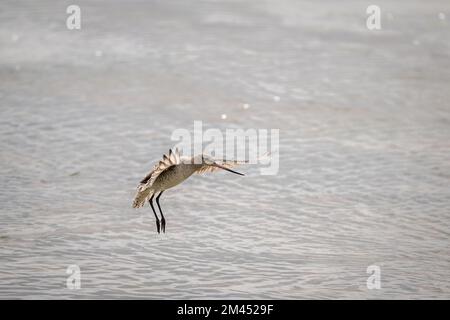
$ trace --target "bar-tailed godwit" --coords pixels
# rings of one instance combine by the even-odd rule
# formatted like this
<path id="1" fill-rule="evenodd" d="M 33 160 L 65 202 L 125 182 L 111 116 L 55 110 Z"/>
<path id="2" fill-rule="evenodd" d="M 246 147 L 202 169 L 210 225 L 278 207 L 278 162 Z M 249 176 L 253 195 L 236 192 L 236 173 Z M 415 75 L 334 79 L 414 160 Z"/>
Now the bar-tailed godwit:
<path id="1" fill-rule="evenodd" d="M 166 222 L 160 206 L 159 200 L 164 191 L 173 187 L 181 183 L 195 173 L 213 172 L 222 169 L 240 175 L 245 175 L 230 169 L 233 167 L 240 164 L 248 163 L 248 161 L 226 160 L 218 160 L 206 155 L 202 154 L 192 157 L 181 156 L 177 148 L 174 153 L 171 149 L 168 155 L 164 155 L 162 160 L 154 166 L 152 170 L 141 180 L 137 188 L 137 192 L 133 202 L 133 208 L 138 208 L 143 206 L 148 201 L 156 218 L 157 232 L 165 231 Z M 161 215 L 161 221 L 158 217 L 153 205 L 153 199 L 155 195 L 157 204 Z"/>

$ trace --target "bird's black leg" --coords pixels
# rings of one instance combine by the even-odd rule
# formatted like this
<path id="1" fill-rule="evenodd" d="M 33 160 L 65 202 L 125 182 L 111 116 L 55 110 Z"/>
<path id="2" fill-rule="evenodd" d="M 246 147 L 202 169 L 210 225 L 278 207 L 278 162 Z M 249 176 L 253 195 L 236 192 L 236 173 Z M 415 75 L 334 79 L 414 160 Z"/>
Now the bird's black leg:
<path id="1" fill-rule="evenodd" d="M 161 216 L 161 228 L 164 233 L 165 233 L 165 226 L 166 224 L 165 219 L 160 206 L 159 199 L 162 194 L 165 191 L 161 191 L 161 192 L 156 198 L 156 202 L 158 206 Z"/>
<path id="2" fill-rule="evenodd" d="M 153 204 L 153 199 L 154 195 L 153 194 L 149 200 L 149 203 L 152 209 L 156 219 L 157 231 L 159 234 L 160 232 L 160 222 L 158 217 L 155 211 Z"/>

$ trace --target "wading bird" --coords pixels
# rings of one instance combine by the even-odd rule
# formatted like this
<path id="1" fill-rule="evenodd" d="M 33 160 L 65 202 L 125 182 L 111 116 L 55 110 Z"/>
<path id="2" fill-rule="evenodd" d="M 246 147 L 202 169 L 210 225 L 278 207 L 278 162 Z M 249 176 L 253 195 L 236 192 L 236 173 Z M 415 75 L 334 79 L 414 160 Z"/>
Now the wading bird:
<path id="1" fill-rule="evenodd" d="M 244 174 L 229 169 L 237 165 L 248 163 L 248 161 L 224 160 L 218 160 L 206 155 L 202 154 L 192 157 L 182 157 L 176 148 L 175 152 L 169 149 L 169 154 L 163 156 L 163 160 L 156 164 L 150 172 L 140 182 L 137 188 L 137 192 L 133 202 L 133 208 L 143 207 L 148 200 L 156 219 L 157 232 L 165 231 L 166 222 L 160 205 L 159 200 L 164 191 L 173 187 L 181 183 L 195 173 L 213 172 L 222 169 L 243 176 Z M 158 217 L 153 205 L 153 199 L 155 195 L 157 204 L 161 215 L 161 221 Z"/>

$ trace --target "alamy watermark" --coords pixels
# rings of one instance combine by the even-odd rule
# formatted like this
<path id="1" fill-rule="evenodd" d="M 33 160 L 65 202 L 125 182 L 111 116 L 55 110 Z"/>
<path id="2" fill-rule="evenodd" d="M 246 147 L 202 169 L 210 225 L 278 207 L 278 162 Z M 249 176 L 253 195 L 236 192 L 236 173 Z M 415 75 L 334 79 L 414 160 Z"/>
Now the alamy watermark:
<path id="1" fill-rule="evenodd" d="M 379 266 L 375 265 L 371 265 L 367 267 L 366 272 L 366 273 L 371 275 L 367 278 L 366 285 L 369 290 L 376 289 L 381 289 L 381 269 Z"/>
<path id="2" fill-rule="evenodd" d="M 380 30 L 381 28 L 381 10 L 379 6 L 375 5 L 371 5 L 367 7 L 366 12 L 369 15 L 366 21 L 366 25 L 369 30 Z"/>
<path id="3" fill-rule="evenodd" d="M 69 276 L 66 281 L 66 285 L 68 289 L 80 289 L 81 287 L 81 271 L 79 267 L 80 266 L 73 264 L 75 265 L 69 265 L 66 270 L 66 273 L 70 275 Z"/>
<path id="4" fill-rule="evenodd" d="M 259 164 L 265 166 L 260 168 L 261 175 L 274 175 L 278 173 L 279 167 L 279 129 L 226 129 L 225 131 L 215 128 L 211 128 L 204 130 L 202 121 L 194 121 L 194 129 L 192 135 L 190 130 L 181 128 L 174 130 L 171 136 L 171 140 L 178 143 L 173 147 L 182 150 L 183 155 L 192 157 L 199 154 L 207 154 L 218 160 L 222 159 L 231 160 L 246 161 L 250 164 Z"/>
<path id="5" fill-rule="evenodd" d="M 66 13 L 70 15 L 67 17 L 66 22 L 67 29 L 72 30 L 77 30 L 81 29 L 81 10 L 79 6 L 77 5 L 71 5 L 67 7 L 66 12 Z"/>

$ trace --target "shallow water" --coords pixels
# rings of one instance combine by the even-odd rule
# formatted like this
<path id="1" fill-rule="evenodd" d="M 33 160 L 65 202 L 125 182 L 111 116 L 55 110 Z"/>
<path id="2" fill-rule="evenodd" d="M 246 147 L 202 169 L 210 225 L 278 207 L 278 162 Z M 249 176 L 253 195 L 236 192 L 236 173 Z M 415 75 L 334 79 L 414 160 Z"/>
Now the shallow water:
<path id="1" fill-rule="evenodd" d="M 80 1 L 83 29 L 69 32 L 65 26 L 67 1 L 1 1 L 0 12 L 0 298 L 446 298 L 450 298 L 450 103 L 450 6 L 448 1 L 381 1 L 383 30 L 371 32 L 365 28 L 365 6 L 358 1 L 325 1 L 320 5 L 307 1 L 206 1 L 193 4 L 186 1 Z M 280 128 L 280 170 L 276 176 L 260 176 L 257 167 L 244 167 L 245 178 L 227 173 L 193 177 L 161 198 L 167 222 L 167 234 L 157 235 L 151 208 L 131 209 L 136 184 L 172 145 L 171 134 L 175 128 L 193 129 L 193 120 L 201 120 L 207 128 Z M 81 290 L 66 289 L 66 268 L 73 263 L 81 267 Z M 368 290 L 366 268 L 372 264 L 381 267 L 381 290 Z"/>

